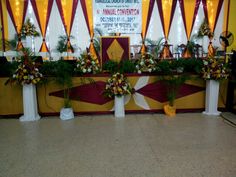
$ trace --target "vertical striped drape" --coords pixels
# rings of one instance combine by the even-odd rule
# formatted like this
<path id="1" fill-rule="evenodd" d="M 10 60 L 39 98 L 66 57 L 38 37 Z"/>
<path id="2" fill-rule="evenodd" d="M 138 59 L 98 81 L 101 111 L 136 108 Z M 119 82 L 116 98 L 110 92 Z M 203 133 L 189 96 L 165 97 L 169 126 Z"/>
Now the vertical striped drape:
<path id="1" fill-rule="evenodd" d="M 18 39 L 17 50 L 18 50 L 24 47 L 21 41 L 21 37 L 20 35 L 21 29 L 24 23 L 25 18 L 28 5 L 28 0 L 13 0 L 15 1 L 10 0 L 6 0 L 6 6 L 11 19 L 15 29 L 18 35 Z"/>
<path id="2" fill-rule="evenodd" d="M 39 51 L 42 52 L 48 52 L 49 50 L 46 44 L 45 38 L 46 36 L 46 31 L 47 29 L 50 16 L 53 3 L 53 0 L 31 0 L 32 7 L 33 7 L 36 18 L 43 38 L 42 44 Z"/>
<path id="3" fill-rule="evenodd" d="M 74 51 L 71 45 L 70 41 L 70 37 L 73 24 L 76 10 L 78 4 L 78 0 L 69 0 L 71 1 L 65 0 L 56 0 L 57 5 L 59 10 L 60 15 L 64 26 L 67 37 L 67 51 L 70 52 L 74 52 Z"/>

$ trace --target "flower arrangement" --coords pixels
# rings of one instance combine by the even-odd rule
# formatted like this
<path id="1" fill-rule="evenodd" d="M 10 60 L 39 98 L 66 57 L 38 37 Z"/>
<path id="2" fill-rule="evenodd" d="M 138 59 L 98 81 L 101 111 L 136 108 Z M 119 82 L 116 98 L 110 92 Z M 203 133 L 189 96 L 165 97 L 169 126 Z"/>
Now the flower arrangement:
<path id="1" fill-rule="evenodd" d="M 116 96 L 120 97 L 124 95 L 131 94 L 133 89 L 132 88 L 126 77 L 122 74 L 120 73 L 116 73 L 112 75 L 112 77 L 107 80 L 105 89 L 104 93 L 106 97 L 113 98 L 115 96 Z"/>
<path id="2" fill-rule="evenodd" d="M 40 82 L 43 76 L 39 71 L 36 64 L 33 60 L 32 58 L 34 58 L 29 54 L 29 50 L 27 49 L 23 49 L 22 52 L 23 52 L 23 56 L 22 57 L 17 59 L 18 64 L 18 68 L 17 68 L 12 76 L 9 80 L 11 83 L 16 82 L 22 85 L 27 84 L 36 84 Z"/>
<path id="3" fill-rule="evenodd" d="M 81 58 L 77 60 L 77 64 L 75 70 L 81 73 L 91 73 L 95 74 L 100 72 L 101 70 L 99 66 L 92 57 L 89 53 L 87 54 L 85 54 L 81 55 Z"/>
<path id="4" fill-rule="evenodd" d="M 207 37 L 212 38 L 214 35 L 213 31 L 212 33 L 208 23 L 206 19 L 202 22 L 202 23 L 198 31 L 197 37 L 199 38 L 203 38 L 205 36 L 209 36 Z"/>
<path id="5" fill-rule="evenodd" d="M 137 72 L 140 74 L 143 72 L 150 72 L 150 73 L 156 70 L 157 69 L 156 67 L 156 63 L 152 56 L 150 55 L 146 55 L 148 54 L 144 55 L 140 58 L 142 59 L 139 59 L 136 65 Z"/>
<path id="6" fill-rule="evenodd" d="M 30 19 L 27 19 L 25 24 L 22 26 L 21 33 L 21 37 L 29 36 L 33 36 L 36 37 L 40 36 L 39 32 L 37 31 L 35 26 L 30 21 Z"/>
<path id="7" fill-rule="evenodd" d="M 225 62 L 221 60 L 217 60 L 216 58 L 208 58 L 203 60 L 202 77 L 207 80 L 212 79 L 212 80 L 216 80 L 227 79 L 229 77 L 229 73 L 230 71 L 228 66 Z"/>

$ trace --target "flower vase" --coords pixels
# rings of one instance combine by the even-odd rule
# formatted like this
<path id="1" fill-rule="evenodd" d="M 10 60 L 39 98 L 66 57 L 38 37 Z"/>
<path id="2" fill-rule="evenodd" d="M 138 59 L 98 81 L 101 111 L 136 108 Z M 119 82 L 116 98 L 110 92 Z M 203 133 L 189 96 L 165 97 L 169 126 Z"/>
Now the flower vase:
<path id="1" fill-rule="evenodd" d="M 63 120 L 67 120 L 75 118 L 74 117 L 73 109 L 71 108 L 62 108 L 60 112 L 60 119 Z"/>
<path id="2" fill-rule="evenodd" d="M 203 36 L 202 40 L 203 54 L 208 52 L 209 39 L 208 36 Z"/>
<path id="3" fill-rule="evenodd" d="M 32 51 L 33 47 L 32 43 L 33 45 L 32 41 L 32 37 L 30 36 L 26 36 L 26 47 L 30 49 L 31 49 L 32 52 L 33 50 Z"/>
<path id="4" fill-rule="evenodd" d="M 24 115 L 20 117 L 20 121 L 35 121 L 40 119 L 40 117 L 38 113 L 37 99 L 36 94 L 36 86 L 33 84 L 24 84 L 23 87 L 23 105 Z"/>
<path id="5" fill-rule="evenodd" d="M 124 96 L 118 96 L 120 97 L 116 96 L 115 97 L 115 101 L 114 99 L 115 103 L 115 117 L 120 118 L 126 117 L 125 116 L 124 101 Z"/>
<path id="6" fill-rule="evenodd" d="M 205 112 L 204 110 L 203 114 L 210 115 L 220 115 L 218 114 L 222 113 L 217 110 L 218 106 L 218 102 L 219 88 L 219 82 L 215 80 L 207 80 L 206 83 L 206 88 L 205 105 Z"/>

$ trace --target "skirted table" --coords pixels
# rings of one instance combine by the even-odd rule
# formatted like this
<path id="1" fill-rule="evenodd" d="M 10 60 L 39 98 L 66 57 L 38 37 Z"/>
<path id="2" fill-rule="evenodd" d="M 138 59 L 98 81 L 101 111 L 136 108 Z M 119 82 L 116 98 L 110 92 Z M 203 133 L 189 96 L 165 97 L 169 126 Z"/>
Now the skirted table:
<path id="1" fill-rule="evenodd" d="M 70 92 L 70 98 L 72 101 L 72 106 L 75 114 L 98 114 L 113 113 L 114 109 L 114 99 L 105 98 L 103 94 L 106 80 L 110 77 L 110 74 L 99 74 L 97 75 L 85 75 L 82 77 L 73 77 L 73 86 Z M 125 109 L 126 113 L 158 112 L 163 112 L 163 106 L 167 103 L 166 90 L 167 90 L 165 84 L 160 80 L 160 76 L 149 74 L 125 74 L 134 89 L 134 93 L 131 95 L 125 96 Z M 176 99 L 175 104 L 178 112 L 190 112 L 203 111 L 205 108 L 205 90 L 206 84 L 205 80 L 199 79 L 193 79 L 185 82 L 181 87 Z M 52 77 L 52 81 L 47 83 L 48 84 L 37 85 L 37 90 L 38 110 L 40 115 L 59 115 L 60 110 L 63 106 L 63 89 L 54 82 Z M 22 95 L 22 86 L 10 85 L 5 86 L 4 84 L 7 78 L 0 78 L 0 116 L 6 116 L 19 115 L 23 114 Z M 218 104 L 218 108 L 225 108 L 226 89 L 227 91 L 226 82 L 223 82 L 220 87 L 220 94 Z"/>

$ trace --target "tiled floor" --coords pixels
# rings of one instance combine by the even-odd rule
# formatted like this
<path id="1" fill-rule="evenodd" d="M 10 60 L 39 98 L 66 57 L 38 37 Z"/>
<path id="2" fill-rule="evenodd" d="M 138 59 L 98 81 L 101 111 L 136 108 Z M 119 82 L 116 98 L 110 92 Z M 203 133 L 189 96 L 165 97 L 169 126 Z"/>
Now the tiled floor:
<path id="1" fill-rule="evenodd" d="M 162 114 L 138 114 L 128 115 L 123 119 L 115 119 L 112 115 L 94 116 L 81 116 L 69 121 L 62 121 L 58 118 L 44 118 L 37 122 L 32 122 L 22 123 L 15 119 L 5 120 L 0 118 L 0 177 L 236 177 L 236 129 L 225 122 L 219 117 L 209 116 L 205 116 L 199 113 L 193 113 L 189 114 L 179 114 L 174 118 L 168 118 Z"/>

